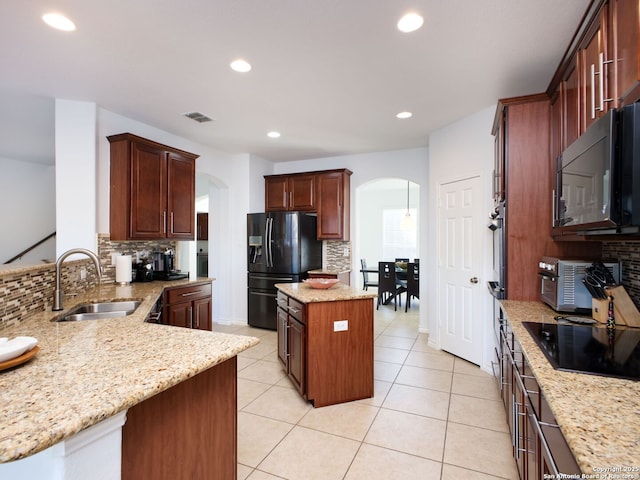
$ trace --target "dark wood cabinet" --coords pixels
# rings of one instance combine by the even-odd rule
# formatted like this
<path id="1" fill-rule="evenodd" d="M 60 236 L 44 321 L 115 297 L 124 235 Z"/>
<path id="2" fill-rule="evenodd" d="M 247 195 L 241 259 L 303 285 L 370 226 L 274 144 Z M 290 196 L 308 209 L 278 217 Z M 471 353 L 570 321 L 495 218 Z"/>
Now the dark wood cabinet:
<path id="1" fill-rule="evenodd" d="M 615 62 L 615 96 L 618 101 L 618 106 L 623 106 L 636 102 L 640 97 L 640 3 L 636 0 L 611 0 L 610 3 L 613 45 L 615 50 L 614 54 Z"/>
<path id="2" fill-rule="evenodd" d="M 107 137 L 110 143 L 110 240 L 155 240 L 162 239 L 193 240 L 195 227 L 195 162 L 197 155 L 182 151 L 127 133 Z"/>
<path id="3" fill-rule="evenodd" d="M 306 366 L 306 341 L 305 310 L 302 304 L 278 291 L 277 302 L 278 357 L 285 372 L 297 389 L 303 396 L 306 392 L 305 376 Z"/>
<path id="4" fill-rule="evenodd" d="M 327 240 L 350 240 L 350 177 L 352 172 L 346 169 L 340 170 L 323 172 L 318 174 L 316 184 L 317 191 L 318 215 L 318 239 Z"/>
<path id="5" fill-rule="evenodd" d="M 208 221 L 208 213 L 199 212 L 196 217 L 197 221 L 196 223 L 197 231 L 197 240 L 208 240 L 208 228 L 209 230 Z"/>
<path id="6" fill-rule="evenodd" d="M 311 174 L 294 174 L 288 175 L 265 176 L 265 211 L 315 211 L 316 207 L 316 194 L 315 175 Z"/>
<path id="7" fill-rule="evenodd" d="M 265 211 L 298 211 L 317 212 L 317 239 L 322 240 L 350 240 L 350 177 L 352 172 L 346 169 L 333 170 L 283 175 L 273 175 L 265 176 Z"/>
<path id="8" fill-rule="evenodd" d="M 199 284 L 190 284 L 185 286 L 165 288 L 163 295 L 163 305 L 162 323 L 173 326 L 206 330 L 212 330 L 212 324 L 211 307 L 212 305 L 211 286 L 210 282 Z"/>

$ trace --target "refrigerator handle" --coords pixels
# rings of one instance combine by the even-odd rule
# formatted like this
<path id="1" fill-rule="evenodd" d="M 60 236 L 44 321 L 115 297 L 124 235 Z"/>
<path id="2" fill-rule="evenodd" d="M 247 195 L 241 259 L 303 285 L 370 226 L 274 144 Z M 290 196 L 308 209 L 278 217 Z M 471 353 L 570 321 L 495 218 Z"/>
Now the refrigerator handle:
<path id="1" fill-rule="evenodd" d="M 269 267 L 273 267 L 272 244 L 272 236 L 273 222 L 273 218 L 271 217 L 266 221 L 268 222 L 267 241 L 267 250 L 268 254 L 267 265 Z"/>

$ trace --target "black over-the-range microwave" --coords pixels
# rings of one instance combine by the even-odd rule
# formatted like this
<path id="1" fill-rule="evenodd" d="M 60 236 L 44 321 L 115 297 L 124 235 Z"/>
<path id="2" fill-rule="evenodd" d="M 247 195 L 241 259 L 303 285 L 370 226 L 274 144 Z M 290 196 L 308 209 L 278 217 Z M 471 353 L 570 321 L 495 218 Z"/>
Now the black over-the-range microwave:
<path id="1" fill-rule="evenodd" d="M 589 234 L 634 233 L 640 231 L 640 103 L 609 111 L 596 121 L 558 157 L 557 184 L 558 191 L 554 191 L 554 226 L 573 232 Z"/>

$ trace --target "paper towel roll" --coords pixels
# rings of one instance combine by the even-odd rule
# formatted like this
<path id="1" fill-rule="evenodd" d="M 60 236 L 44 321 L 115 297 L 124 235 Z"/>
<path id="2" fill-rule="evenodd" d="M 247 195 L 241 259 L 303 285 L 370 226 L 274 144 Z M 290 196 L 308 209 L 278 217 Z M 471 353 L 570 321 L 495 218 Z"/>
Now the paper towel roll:
<path id="1" fill-rule="evenodd" d="M 131 255 L 121 255 L 116 257 L 116 283 L 122 284 L 126 284 L 131 282 L 132 278 L 132 259 Z"/>

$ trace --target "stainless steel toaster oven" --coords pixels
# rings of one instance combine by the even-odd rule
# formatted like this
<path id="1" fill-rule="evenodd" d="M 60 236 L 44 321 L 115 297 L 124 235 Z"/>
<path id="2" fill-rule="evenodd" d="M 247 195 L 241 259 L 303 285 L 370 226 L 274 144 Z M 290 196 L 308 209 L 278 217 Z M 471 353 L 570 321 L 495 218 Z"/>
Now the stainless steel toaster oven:
<path id="1" fill-rule="evenodd" d="M 569 260 L 543 256 L 539 263 L 540 291 L 540 299 L 545 303 L 558 312 L 564 312 L 590 314 L 592 307 L 592 296 L 583 282 L 587 268 L 593 265 L 593 261 L 583 260 Z M 604 262 L 604 264 L 611 273 L 618 284 L 621 280 L 622 270 L 620 262 Z"/>

